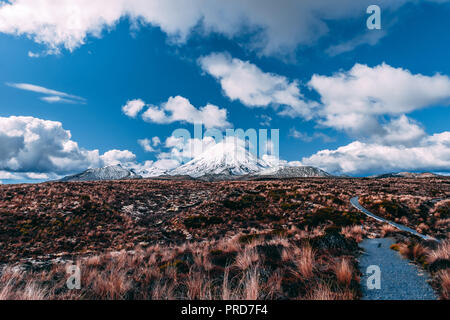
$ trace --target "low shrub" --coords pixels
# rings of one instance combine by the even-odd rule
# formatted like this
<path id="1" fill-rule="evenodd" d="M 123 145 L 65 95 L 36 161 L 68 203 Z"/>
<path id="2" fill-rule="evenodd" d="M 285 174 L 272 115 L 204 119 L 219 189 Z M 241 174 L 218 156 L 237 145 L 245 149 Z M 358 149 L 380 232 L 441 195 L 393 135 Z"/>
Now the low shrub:
<path id="1" fill-rule="evenodd" d="M 305 216 L 304 224 L 313 227 L 330 222 L 332 222 L 334 225 L 342 227 L 361 223 L 362 216 L 360 213 L 348 212 L 343 212 L 336 210 L 333 208 L 325 207 L 327 208 L 322 208 L 318 210 L 314 213 L 310 213 Z"/>
<path id="2" fill-rule="evenodd" d="M 224 222 L 224 221 L 221 217 L 213 216 L 209 217 L 203 216 L 191 216 L 187 218 L 186 218 L 183 223 L 188 228 L 199 228 L 203 226 L 207 226 L 216 224 L 220 224 Z"/>

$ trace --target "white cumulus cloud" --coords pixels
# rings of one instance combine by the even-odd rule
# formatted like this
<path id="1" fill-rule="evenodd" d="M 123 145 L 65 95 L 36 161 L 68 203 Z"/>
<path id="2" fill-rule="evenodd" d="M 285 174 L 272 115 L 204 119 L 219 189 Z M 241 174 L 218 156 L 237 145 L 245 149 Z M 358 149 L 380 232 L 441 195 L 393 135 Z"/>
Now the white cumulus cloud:
<path id="1" fill-rule="evenodd" d="M 150 140 L 146 138 L 147 139 L 140 139 L 138 140 L 138 144 L 143 148 L 145 152 L 153 152 L 155 151 L 151 144 L 151 142 Z"/>
<path id="2" fill-rule="evenodd" d="M 374 141 L 385 144 L 390 145 L 403 145 L 410 146 L 414 145 L 424 137 L 427 135 L 424 130 L 420 124 L 404 115 L 401 115 L 400 117 L 392 119 L 390 122 L 382 126 L 382 130 L 377 134 L 373 134 L 375 135 L 370 138 Z"/>
<path id="3" fill-rule="evenodd" d="M 392 116 L 405 114 L 420 109 L 437 105 L 450 105 L 450 78 L 444 75 L 436 74 L 432 76 L 427 76 L 420 74 L 414 74 L 407 70 L 400 68 L 394 68 L 384 63 L 374 67 L 359 64 L 355 64 L 351 70 L 341 72 L 328 76 L 314 75 L 308 85 L 319 93 L 322 105 L 317 115 L 320 119 L 321 124 L 354 134 L 372 134 L 382 130 L 377 117 L 384 115 Z"/>
<path id="4" fill-rule="evenodd" d="M 199 59 L 199 64 L 204 71 L 218 80 L 225 95 L 232 100 L 238 100 L 246 106 L 251 107 L 283 106 L 284 108 L 281 113 L 293 116 L 300 115 L 306 118 L 311 118 L 311 110 L 315 105 L 314 103 L 306 102 L 303 95 L 300 90 L 298 81 L 291 81 L 283 76 L 271 73 L 264 72 L 254 64 L 236 58 L 232 58 L 229 54 L 221 53 L 214 53 Z"/>
<path id="5" fill-rule="evenodd" d="M 180 96 L 170 97 L 167 102 L 164 103 L 160 106 L 151 106 L 143 113 L 142 117 L 144 121 L 162 124 L 166 124 L 176 122 L 185 122 L 193 124 L 202 124 L 207 128 L 222 128 L 231 126 L 227 119 L 227 109 L 221 109 L 215 105 L 209 104 L 203 107 L 197 108 L 192 105 L 188 99 Z"/>
<path id="6" fill-rule="evenodd" d="M 136 156 L 131 152 L 127 150 L 111 150 L 106 152 L 102 155 L 100 157 L 104 165 L 114 165 L 132 162 L 136 159 Z"/>
<path id="7" fill-rule="evenodd" d="M 84 170 L 91 167 L 99 167 L 116 163 L 133 161 L 135 158 L 134 154 L 126 150 L 112 150 L 100 155 L 99 150 L 88 150 L 79 147 L 77 142 L 73 141 L 71 135 L 70 131 L 64 129 L 61 122 L 45 120 L 31 117 L 0 117 L 0 172 L 9 172 L 13 174 L 29 173 L 28 177 L 36 177 L 40 174 L 64 174 Z"/>
<path id="8" fill-rule="evenodd" d="M 376 172 L 391 172 L 407 170 L 410 171 L 439 171 L 448 172 L 450 167 L 450 132 L 445 132 L 424 137 L 415 146 L 392 145 L 388 145 L 377 143 L 368 143 L 357 141 L 351 143 L 333 150 L 322 150 L 311 156 L 302 159 L 302 163 L 306 165 L 313 165 L 321 168 L 331 173 L 346 174 L 366 174 Z"/>
<path id="9" fill-rule="evenodd" d="M 145 106 L 145 102 L 143 100 L 139 99 L 135 99 L 133 100 L 129 100 L 122 108 L 123 113 L 129 117 L 134 118 L 138 117 L 137 116 L 142 110 Z"/>

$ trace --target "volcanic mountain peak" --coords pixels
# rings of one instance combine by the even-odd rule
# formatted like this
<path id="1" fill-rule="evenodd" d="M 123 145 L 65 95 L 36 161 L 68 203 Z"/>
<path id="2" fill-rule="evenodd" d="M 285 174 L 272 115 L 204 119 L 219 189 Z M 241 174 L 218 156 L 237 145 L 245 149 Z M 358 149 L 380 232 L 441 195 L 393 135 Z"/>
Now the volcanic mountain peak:
<path id="1" fill-rule="evenodd" d="M 195 178 L 207 175 L 234 176 L 254 173 L 268 168 L 271 166 L 264 161 L 258 158 L 246 149 L 244 143 L 235 142 L 234 139 L 228 139 L 214 145 L 187 163 L 173 170 L 168 174 L 173 175 L 188 175 Z"/>

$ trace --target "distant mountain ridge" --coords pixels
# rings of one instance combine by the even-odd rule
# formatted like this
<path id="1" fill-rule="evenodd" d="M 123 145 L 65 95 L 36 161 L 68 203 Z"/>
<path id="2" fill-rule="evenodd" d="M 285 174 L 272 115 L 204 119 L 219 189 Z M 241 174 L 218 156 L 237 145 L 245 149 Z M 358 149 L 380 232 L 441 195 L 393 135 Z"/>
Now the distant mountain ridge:
<path id="1" fill-rule="evenodd" d="M 139 179 L 143 177 L 137 174 L 133 170 L 124 168 L 120 165 L 114 165 L 101 168 L 88 169 L 85 171 L 78 174 L 73 175 L 62 178 L 60 181 L 66 182 L 89 181 L 115 180 L 128 179 Z"/>
<path id="2" fill-rule="evenodd" d="M 254 174 L 248 178 L 255 179 L 261 178 L 276 179 L 296 178 L 309 177 L 331 177 L 332 175 L 318 168 L 310 166 L 289 166 L 283 165 L 285 166 L 279 166 L 270 168 Z"/>
<path id="3" fill-rule="evenodd" d="M 393 178 L 397 177 L 404 178 L 423 178 L 438 177 L 439 175 L 434 173 L 428 172 L 417 173 L 411 172 L 400 172 L 396 173 L 388 173 L 371 176 L 370 178 Z"/>

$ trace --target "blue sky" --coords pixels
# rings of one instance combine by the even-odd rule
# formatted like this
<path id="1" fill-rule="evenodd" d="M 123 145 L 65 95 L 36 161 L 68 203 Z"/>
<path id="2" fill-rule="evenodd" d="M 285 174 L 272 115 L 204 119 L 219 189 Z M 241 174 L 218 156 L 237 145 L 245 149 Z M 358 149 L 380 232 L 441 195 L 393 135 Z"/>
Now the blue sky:
<path id="1" fill-rule="evenodd" d="M 355 176 L 400 170 L 448 172 L 450 167 L 449 109 L 450 95 L 450 35 L 450 3 L 445 1 L 401 1 L 394 6 L 378 0 L 382 14 L 382 30 L 366 29 L 366 5 L 342 1 L 338 10 L 335 0 L 318 8 L 312 3 L 285 12 L 278 7 L 270 16 L 270 6 L 291 5 L 291 1 L 267 4 L 268 16 L 254 14 L 259 7 L 254 0 L 244 9 L 236 2 L 221 17 L 221 3 L 213 1 L 209 12 L 201 8 L 201 1 L 193 5 L 192 18 L 177 15 L 178 1 L 164 10 L 148 13 L 145 4 L 126 9 L 123 1 L 117 0 L 118 11 L 104 18 L 101 8 L 87 8 L 87 16 L 77 17 L 69 8 L 85 3 L 67 0 L 58 8 L 50 0 L 37 4 L 32 1 L 0 1 L 0 126 L 0 181 L 7 182 L 56 177 L 90 167 L 119 162 L 140 166 L 168 165 L 163 161 L 172 150 L 165 142 L 176 128 L 193 129 L 189 116 L 179 122 L 167 109 L 171 97 L 184 97 L 195 110 L 195 117 L 200 115 L 200 109 L 208 104 L 214 105 L 213 117 L 221 110 L 226 111 L 226 122 L 233 128 L 280 128 L 280 157 L 286 161 L 318 166 L 330 172 Z M 145 103 L 136 117 L 127 116 L 121 108 L 135 98 Z M 225 87 L 221 80 L 232 83 L 243 74 L 252 79 L 237 88 Z M 48 19 L 24 14 L 24 7 L 47 12 Z M 74 30 L 62 20 L 67 13 L 83 26 Z M 165 112 L 165 118 L 142 117 L 148 108 Z M 150 153 L 137 140 L 157 138 L 162 142 L 153 144 Z M 289 14 L 286 19 L 303 19 L 307 22 L 285 25 L 283 14 Z M 302 111 L 292 112 L 291 99 Z M 248 14 L 247 25 L 237 19 Z M 345 52 L 332 51 L 344 44 Z M 408 156 L 408 161 L 397 160 L 400 155 Z M 28 142 L 34 134 L 40 142 Z M 33 90 L 20 84 L 36 85 Z M 43 92 L 42 87 L 59 93 Z M 424 155 L 435 155 L 424 161 Z M 59 123 L 49 126 L 48 120 Z M 214 73 L 220 63 L 222 70 Z M 64 136 L 68 129 L 72 136 Z M 222 130 L 228 126 L 216 126 Z"/>

